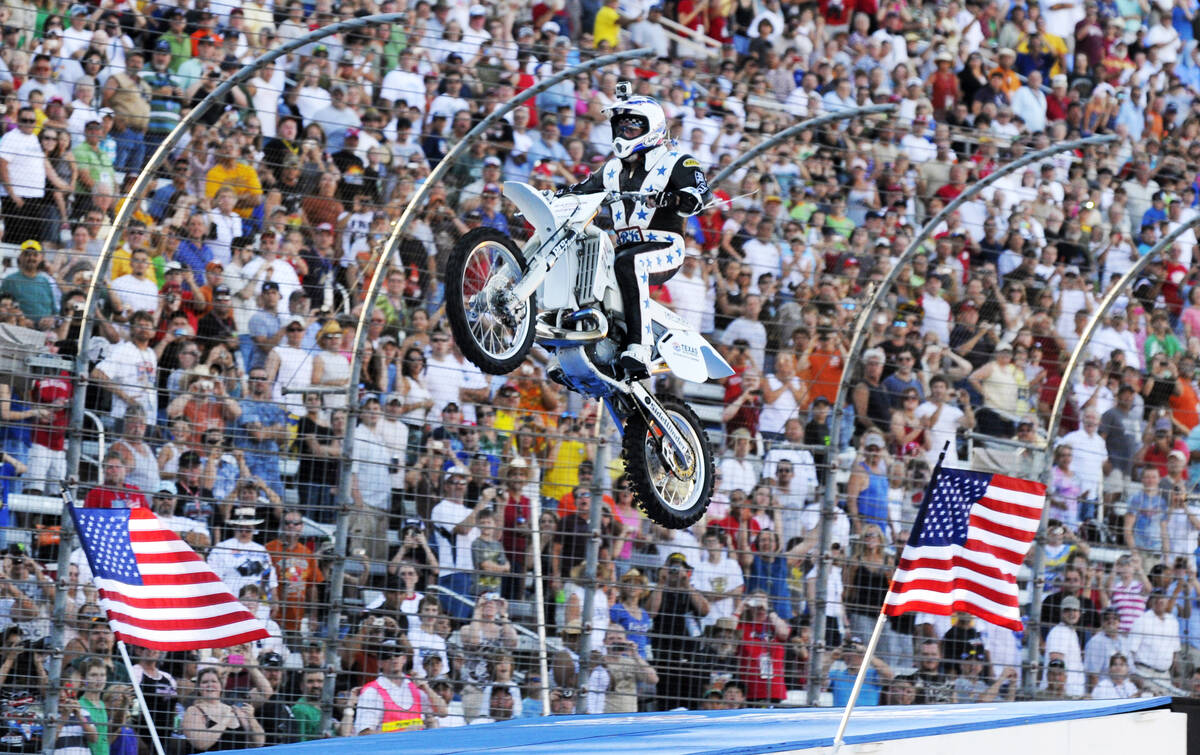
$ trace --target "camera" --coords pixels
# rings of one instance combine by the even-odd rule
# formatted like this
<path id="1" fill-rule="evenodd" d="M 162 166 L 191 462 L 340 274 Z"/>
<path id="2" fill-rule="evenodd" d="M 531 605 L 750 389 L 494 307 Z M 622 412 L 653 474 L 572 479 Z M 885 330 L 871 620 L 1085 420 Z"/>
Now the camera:
<path id="1" fill-rule="evenodd" d="M 263 573 L 265 568 L 262 562 L 257 560 L 248 560 L 243 562 L 236 567 L 238 574 L 244 577 L 252 577 L 257 576 Z"/>
<path id="2" fill-rule="evenodd" d="M 632 84 L 627 81 L 621 81 L 617 83 L 615 90 L 616 98 L 623 100 L 630 98 L 632 96 L 633 92 Z"/>

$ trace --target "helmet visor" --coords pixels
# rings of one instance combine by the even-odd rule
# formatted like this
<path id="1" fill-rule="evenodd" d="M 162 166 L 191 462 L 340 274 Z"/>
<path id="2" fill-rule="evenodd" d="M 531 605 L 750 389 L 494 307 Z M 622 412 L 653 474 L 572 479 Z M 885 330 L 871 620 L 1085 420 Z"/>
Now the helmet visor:
<path id="1" fill-rule="evenodd" d="M 636 138 L 645 134 L 648 130 L 648 123 L 644 117 L 639 115 L 628 114 L 619 116 L 615 120 L 613 125 L 614 137 L 629 139 Z"/>

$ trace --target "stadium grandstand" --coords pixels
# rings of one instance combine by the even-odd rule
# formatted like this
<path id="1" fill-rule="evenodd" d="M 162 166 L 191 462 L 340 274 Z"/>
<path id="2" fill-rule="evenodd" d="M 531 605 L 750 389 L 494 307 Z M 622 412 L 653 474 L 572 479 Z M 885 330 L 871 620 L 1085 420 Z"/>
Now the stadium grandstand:
<path id="1" fill-rule="evenodd" d="M 99 0 L 7 0 L 0 9 L 0 672 L 0 752 L 153 752 L 139 687 L 167 752 L 187 753 L 556 715 L 844 705 L 938 454 L 948 442 L 947 465 L 1046 480 L 1048 518 L 1019 577 L 1024 633 L 962 615 L 905 614 L 887 622 L 859 706 L 1146 698 L 1200 693 L 1200 383 L 1200 195 L 1200 56 L 1197 0 L 935 0 L 664 0 L 454 0 Z M 707 426 L 717 457 L 716 493 L 704 519 L 683 531 L 655 526 L 637 509 L 610 416 L 548 378 L 540 348 L 508 376 L 485 375 L 461 355 L 446 323 L 444 270 L 455 240 L 481 226 L 523 240 L 529 229 L 503 194 L 508 180 L 556 190 L 585 180 L 613 151 L 607 106 L 622 80 L 663 105 L 672 138 L 705 170 L 718 200 L 687 222 L 684 265 L 651 293 L 721 348 L 736 374 L 704 385 L 656 376 L 653 390 L 686 399 Z M 152 508 L 266 625 L 271 638 L 236 647 L 167 652 L 133 647 L 129 678 L 61 498 L 71 480 L 81 506 Z M 885 103 L 892 112 L 837 119 L 778 140 L 740 165 L 738 159 L 805 119 Z M 489 112 L 522 101 L 430 182 L 430 172 Z M 213 108 L 196 106 L 262 55 L 296 46 L 227 90 Z M 595 57 L 643 48 L 650 52 L 584 71 Z M 150 159 L 181 123 L 182 135 L 161 162 Z M 570 70 L 564 80 L 521 101 L 521 93 Z M 394 249 L 387 241 L 407 209 L 412 216 Z"/>

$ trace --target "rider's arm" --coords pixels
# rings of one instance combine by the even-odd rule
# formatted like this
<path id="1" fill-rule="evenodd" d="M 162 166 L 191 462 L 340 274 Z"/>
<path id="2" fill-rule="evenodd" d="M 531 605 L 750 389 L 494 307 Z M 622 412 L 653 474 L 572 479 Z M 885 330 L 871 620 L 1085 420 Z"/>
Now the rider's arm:
<path id="1" fill-rule="evenodd" d="M 593 172 L 587 179 L 575 184 L 559 190 L 558 195 L 573 194 L 587 194 L 596 193 L 604 191 L 603 174 L 604 168 Z"/>
<path id="2" fill-rule="evenodd" d="M 670 182 L 668 186 L 670 192 L 678 197 L 675 209 L 680 216 L 685 217 L 697 214 L 713 197 L 700 163 L 690 155 L 686 155 L 681 159 L 677 160 L 673 168 Z"/>

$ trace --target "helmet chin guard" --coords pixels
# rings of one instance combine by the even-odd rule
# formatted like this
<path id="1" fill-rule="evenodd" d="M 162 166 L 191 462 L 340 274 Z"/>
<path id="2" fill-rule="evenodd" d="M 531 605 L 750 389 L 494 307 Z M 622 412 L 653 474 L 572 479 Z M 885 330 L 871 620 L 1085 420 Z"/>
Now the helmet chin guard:
<path id="1" fill-rule="evenodd" d="M 618 158 L 625 159 L 639 152 L 645 151 L 662 144 L 668 140 L 667 127 L 665 114 L 661 106 L 652 98 L 638 96 L 618 101 L 604 108 L 604 113 L 608 116 L 613 129 L 613 151 Z M 643 134 L 630 138 L 621 137 L 616 129 L 617 121 L 629 115 L 637 116 L 644 126 Z"/>

